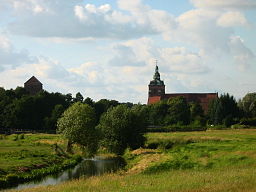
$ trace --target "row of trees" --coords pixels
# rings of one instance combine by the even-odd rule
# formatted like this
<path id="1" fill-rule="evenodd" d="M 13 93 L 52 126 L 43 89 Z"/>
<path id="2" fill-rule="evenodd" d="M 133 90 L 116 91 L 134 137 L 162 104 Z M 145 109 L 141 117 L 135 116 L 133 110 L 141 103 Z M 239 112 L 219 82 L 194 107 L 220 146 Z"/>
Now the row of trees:
<path id="1" fill-rule="evenodd" d="M 29 95 L 23 87 L 18 87 L 14 90 L 6 90 L 0 87 L 0 129 L 25 129 L 41 131 L 56 131 L 56 123 L 58 119 L 65 110 L 74 103 L 79 102 L 87 104 L 94 109 L 96 117 L 96 124 L 98 124 L 102 115 L 110 108 L 115 107 L 122 104 L 115 100 L 102 99 L 96 102 L 94 102 L 90 97 L 84 98 L 81 93 L 77 93 L 74 98 L 71 94 L 50 93 L 43 91 L 34 96 Z M 178 97 L 156 103 L 148 106 L 144 105 L 143 107 L 144 115 L 147 125 L 163 126 L 174 125 L 188 125 L 205 126 L 207 122 L 209 124 L 219 125 L 223 124 L 227 126 L 241 121 L 244 123 L 249 119 L 256 117 L 256 93 L 249 93 L 244 98 L 237 102 L 234 97 L 227 94 L 222 95 L 218 98 L 212 101 L 209 107 L 209 111 L 205 114 L 198 103 L 189 103 L 182 97 Z M 125 103 L 127 107 L 131 108 L 134 105 L 131 103 Z"/>
<path id="2" fill-rule="evenodd" d="M 0 88 L 0 130 L 7 129 L 21 129 L 26 130 L 47 131 L 54 132 L 56 129 L 56 123 L 58 119 L 65 110 L 74 103 L 79 102 L 85 103 L 89 105 L 94 108 L 96 115 L 96 123 L 98 123 L 101 115 L 106 112 L 108 108 L 119 105 L 119 101 L 103 99 L 95 102 L 90 98 L 88 96 L 85 100 L 82 95 L 79 91 L 73 98 L 72 94 L 66 94 L 66 95 L 59 93 L 48 93 L 47 91 L 43 91 L 34 96 L 30 95 L 23 87 L 18 87 L 14 90 L 5 90 L 4 88 Z M 127 104 L 131 105 L 130 103 Z"/>
<path id="3" fill-rule="evenodd" d="M 162 125 L 160 126 L 175 125 L 177 126 L 182 125 L 186 125 L 205 126 L 206 124 L 211 125 L 223 125 L 227 127 L 233 124 L 239 123 L 254 122 L 256 117 L 256 93 L 248 93 L 246 96 L 237 102 L 234 97 L 228 94 L 224 94 L 217 98 L 211 101 L 209 105 L 208 111 L 204 112 L 201 106 L 197 103 L 187 103 L 186 99 L 182 97 L 171 98 L 171 99 L 158 102 L 158 103 L 148 106 L 148 121 L 150 125 Z"/>
<path id="4" fill-rule="evenodd" d="M 86 104 L 80 103 L 82 102 L 77 102 L 66 110 L 63 115 L 58 121 L 57 125 L 58 127 L 58 131 L 64 135 L 64 137 L 68 139 L 67 151 L 71 152 L 72 148 L 71 147 L 73 143 L 79 144 L 84 150 L 89 157 L 95 154 L 99 146 L 105 149 L 110 152 L 117 154 L 122 154 L 126 148 L 136 149 L 144 145 L 145 138 L 144 138 L 143 134 L 145 131 L 146 126 L 145 119 L 143 111 L 143 107 L 140 105 L 136 105 L 130 108 L 126 105 L 119 105 L 115 107 L 110 108 L 107 112 L 102 115 L 100 119 L 99 123 L 96 127 L 96 116 L 94 108 Z"/>
<path id="5" fill-rule="evenodd" d="M 185 126 L 193 126 L 204 127 L 208 124 L 231 126 L 230 125 L 236 123 L 250 123 L 255 125 L 256 113 L 256 93 L 249 93 L 244 98 L 237 102 L 234 97 L 227 94 L 222 95 L 218 98 L 212 101 L 209 106 L 209 110 L 206 114 L 198 103 L 187 103 L 186 99 L 182 97 L 177 97 L 166 100 L 150 105 L 135 105 L 131 103 L 123 103 L 113 100 L 102 99 L 96 102 L 88 97 L 85 100 L 79 92 L 74 97 L 70 94 L 50 93 L 43 91 L 34 96 L 29 95 L 24 88 L 18 87 L 14 90 L 6 90 L 0 87 L 0 129 L 20 129 L 42 131 L 56 131 L 58 124 L 58 130 L 69 140 L 68 145 L 70 150 L 73 143 L 77 143 L 83 147 L 90 154 L 94 154 L 99 146 L 111 152 L 118 154 L 122 154 L 127 147 L 134 149 L 143 145 L 145 139 L 143 135 L 149 125 L 160 126 L 174 126 L 178 127 Z"/>
<path id="6" fill-rule="evenodd" d="M 228 94 L 224 94 L 211 102 L 208 113 L 206 115 L 198 103 L 187 103 L 186 99 L 182 97 L 177 97 L 148 106 L 144 105 L 134 105 L 120 104 L 116 103 L 110 107 L 108 109 L 104 114 L 103 112 L 97 124 L 97 118 L 94 107 L 80 102 L 76 103 L 67 109 L 58 121 L 58 131 L 64 135 L 68 140 L 68 151 L 71 151 L 71 147 L 73 143 L 77 143 L 83 148 L 84 148 L 88 155 L 93 155 L 99 147 L 115 154 L 122 154 L 126 148 L 136 149 L 144 145 L 145 139 L 143 135 L 145 133 L 147 125 L 172 125 L 179 126 L 188 125 L 205 126 L 207 122 L 211 124 L 229 126 L 234 123 L 239 122 L 241 117 L 255 117 L 255 108 L 256 94 L 249 94 L 237 103 L 234 97 Z"/>

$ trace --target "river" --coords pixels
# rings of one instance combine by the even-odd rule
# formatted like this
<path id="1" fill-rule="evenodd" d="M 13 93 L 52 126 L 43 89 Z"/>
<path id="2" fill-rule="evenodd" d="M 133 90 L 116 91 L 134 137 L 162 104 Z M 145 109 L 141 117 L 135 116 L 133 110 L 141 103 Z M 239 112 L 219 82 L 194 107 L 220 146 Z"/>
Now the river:
<path id="1" fill-rule="evenodd" d="M 40 186 L 55 185 L 69 180 L 81 178 L 85 178 L 87 177 L 100 175 L 104 173 L 114 172 L 124 167 L 125 165 L 125 161 L 121 158 L 103 159 L 99 157 L 96 157 L 92 159 L 86 159 L 73 168 L 69 169 L 57 174 L 47 176 L 39 180 L 26 183 L 20 184 L 17 186 L 10 189 L 21 189 L 30 188 L 38 186 Z"/>

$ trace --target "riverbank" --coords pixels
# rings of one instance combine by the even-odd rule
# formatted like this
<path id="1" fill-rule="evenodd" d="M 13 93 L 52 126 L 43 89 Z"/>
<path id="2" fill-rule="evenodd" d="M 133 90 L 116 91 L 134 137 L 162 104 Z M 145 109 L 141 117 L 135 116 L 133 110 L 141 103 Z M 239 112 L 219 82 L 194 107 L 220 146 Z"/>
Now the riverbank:
<path id="1" fill-rule="evenodd" d="M 256 191 L 256 129 L 248 130 L 231 130 L 195 132 L 163 133 L 146 133 L 147 141 L 145 148 L 132 151 L 127 151 L 124 156 L 128 164 L 126 169 L 117 173 L 70 181 L 59 185 L 33 188 L 28 190 L 32 192 L 49 191 L 59 192 L 66 191 L 121 191 L 174 191 L 191 192 L 200 191 L 204 192 L 241 191 Z"/>
<path id="2" fill-rule="evenodd" d="M 0 138 L 0 189 L 12 187 L 18 184 L 37 179 L 39 179 L 49 174 L 57 173 L 70 167 L 72 167 L 79 163 L 82 159 L 80 155 L 70 155 L 66 154 L 63 150 L 64 142 L 59 135 L 43 134 L 21 134 L 19 135 L 16 134 L 7 136 L 1 135 Z"/>

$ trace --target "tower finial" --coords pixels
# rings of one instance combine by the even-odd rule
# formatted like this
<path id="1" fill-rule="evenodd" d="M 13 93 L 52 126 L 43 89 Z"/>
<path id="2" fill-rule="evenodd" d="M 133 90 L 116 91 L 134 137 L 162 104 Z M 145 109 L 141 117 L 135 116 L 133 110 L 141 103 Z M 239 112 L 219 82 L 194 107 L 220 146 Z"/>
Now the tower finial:
<path id="1" fill-rule="evenodd" d="M 157 67 L 158 60 L 156 58 L 155 63 Z"/>

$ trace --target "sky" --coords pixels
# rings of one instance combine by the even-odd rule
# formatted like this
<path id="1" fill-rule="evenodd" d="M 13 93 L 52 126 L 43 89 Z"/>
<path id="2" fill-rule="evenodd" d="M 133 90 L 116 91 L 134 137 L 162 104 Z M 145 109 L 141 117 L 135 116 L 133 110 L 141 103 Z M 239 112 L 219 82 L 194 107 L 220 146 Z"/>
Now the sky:
<path id="1" fill-rule="evenodd" d="M 238 99 L 250 92 L 255 92 L 256 78 L 256 0 L 129 0 L 0 0 L 0 87 L 8 89 L 23 85 L 34 74 L 43 84 L 44 89 L 50 92 L 72 93 L 73 97 L 79 91 L 85 98 L 89 97 L 96 101 L 104 98 L 117 100 L 121 102 L 146 103 L 148 94 L 148 85 L 154 74 L 156 60 L 157 60 L 161 77 L 164 81 L 166 86 L 166 93 L 203 93 L 208 92 L 229 93 Z"/>

